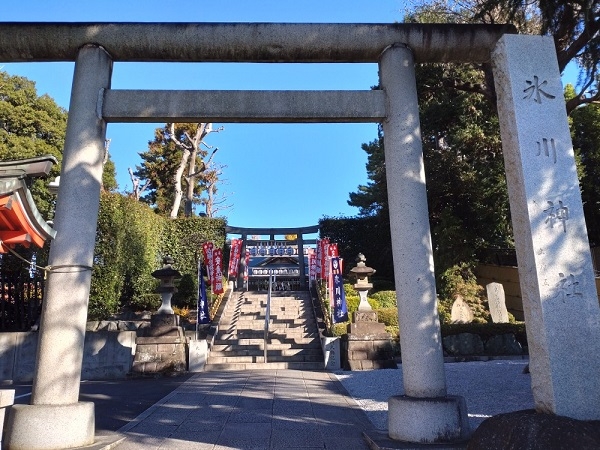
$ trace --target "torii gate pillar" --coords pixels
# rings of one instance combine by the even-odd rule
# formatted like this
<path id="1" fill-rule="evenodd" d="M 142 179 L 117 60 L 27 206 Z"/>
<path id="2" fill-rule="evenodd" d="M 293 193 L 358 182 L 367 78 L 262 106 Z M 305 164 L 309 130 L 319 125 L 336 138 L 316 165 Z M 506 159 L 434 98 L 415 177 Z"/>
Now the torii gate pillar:
<path id="1" fill-rule="evenodd" d="M 51 248 L 49 263 L 55 270 L 51 271 L 48 278 L 42 312 L 31 405 L 13 405 L 9 414 L 5 440 L 6 447 L 32 450 L 72 448 L 93 444 L 95 431 L 94 404 L 90 402 L 79 402 L 80 383 L 89 294 L 103 165 L 106 124 L 98 112 L 98 102 L 103 90 L 110 87 L 112 60 L 102 47 L 88 45 L 80 50 L 76 61 L 65 143 L 60 185 L 55 218 L 56 238 Z"/>
<path id="2" fill-rule="evenodd" d="M 380 83 L 386 94 L 386 118 L 383 122 L 386 170 L 395 279 L 398 302 L 404 395 L 391 397 L 388 403 L 388 429 L 390 438 L 398 440 L 427 443 L 458 441 L 468 439 L 469 427 L 465 399 L 457 396 L 447 396 L 440 326 L 438 314 L 431 238 L 430 231 L 413 55 L 411 50 L 403 45 L 392 45 L 384 51 L 380 60 Z"/>

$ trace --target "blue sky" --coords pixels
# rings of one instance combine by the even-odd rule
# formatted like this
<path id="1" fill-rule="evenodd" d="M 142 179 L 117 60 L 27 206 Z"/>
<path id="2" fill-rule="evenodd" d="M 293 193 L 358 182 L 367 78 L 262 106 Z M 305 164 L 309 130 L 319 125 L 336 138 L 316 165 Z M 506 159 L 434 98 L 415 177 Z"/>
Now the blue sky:
<path id="1" fill-rule="evenodd" d="M 246 227 L 290 227 L 315 225 L 322 216 L 354 215 L 359 211 L 347 205 L 348 194 L 366 181 L 366 155 L 360 145 L 376 138 L 376 124 L 223 124 L 225 131 L 208 136 L 207 143 L 219 148 L 214 161 L 225 166 L 221 190 L 232 208 L 223 212 L 230 225 Z M 23 0 L 5 2 L 0 10 L 0 21 L 131 22 L 245 22 L 389 23 L 401 20 L 404 2 L 397 0 L 348 0 L 344 1 L 226 0 L 215 2 L 181 0 L 176 2 L 148 0 L 142 1 Z M 225 64 L 205 63 L 195 64 L 115 63 L 112 84 L 115 89 L 328 89 L 368 89 L 377 83 L 377 68 L 375 64 Z M 155 128 L 164 124 L 109 124 L 106 137 L 111 139 L 110 152 L 117 168 L 117 175 L 120 191 L 132 190 L 127 169 L 141 163 L 138 152 L 146 150 Z M 39 94 L 47 93 L 68 110 L 73 63 L 36 63 L 4 64 L 0 63 L 1 68 L 11 74 L 24 76 L 35 81 Z"/>
<path id="2" fill-rule="evenodd" d="M 210 135 L 205 142 L 219 148 L 215 161 L 225 167 L 220 188 L 231 208 L 222 212 L 230 225 L 245 227 L 290 227 L 315 225 L 322 216 L 354 215 L 359 211 L 347 205 L 348 194 L 367 182 L 365 165 L 367 157 L 360 145 L 376 138 L 376 124 L 224 124 L 224 132 Z M 399 0 L 346 0 L 293 2 L 284 0 L 223 0 L 216 2 L 181 0 L 174 2 L 150 0 L 97 0 L 23 0 L 4 2 L 0 11 L 0 21 L 148 22 L 251 22 L 390 23 L 402 20 L 406 2 Z M 112 86 L 116 89 L 239 89 L 368 89 L 377 83 L 377 66 L 373 64 L 226 64 L 204 63 L 195 64 L 115 63 Z M 108 124 L 107 138 L 111 139 L 110 153 L 116 164 L 120 191 L 131 191 L 131 184 L 127 169 L 141 163 L 138 152 L 146 150 L 155 128 L 165 124 Z M 35 81 L 40 94 L 47 93 L 68 109 L 73 63 L 36 63 L 4 64 L 0 63 L 0 67 L 11 74 L 24 76 Z"/>

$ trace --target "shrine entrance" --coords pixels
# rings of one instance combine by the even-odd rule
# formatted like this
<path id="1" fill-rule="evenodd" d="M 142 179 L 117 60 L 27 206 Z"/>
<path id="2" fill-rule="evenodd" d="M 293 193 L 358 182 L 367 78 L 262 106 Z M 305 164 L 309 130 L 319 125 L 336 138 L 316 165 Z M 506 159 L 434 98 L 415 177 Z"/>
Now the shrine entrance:
<path id="1" fill-rule="evenodd" d="M 305 227 L 291 228 L 249 228 L 226 226 L 226 235 L 239 235 L 242 240 L 242 255 L 246 255 L 246 258 L 241 258 L 235 288 L 253 291 L 268 291 L 269 275 L 276 275 L 275 291 L 308 290 L 308 256 L 311 246 L 316 244 L 316 239 L 306 239 L 303 235 L 319 233 L 319 225 Z"/>
<path id="2" fill-rule="evenodd" d="M 55 219 L 56 238 L 51 247 L 49 265 L 62 268 L 49 274 L 44 302 L 31 405 L 16 405 L 11 411 L 11 428 L 5 436 L 8 447 L 33 449 L 68 448 L 90 445 L 94 440 L 94 403 L 79 402 L 79 389 L 107 122 L 271 122 L 372 122 L 381 123 L 385 137 L 385 160 L 400 331 L 404 395 L 391 397 L 388 404 L 389 437 L 408 442 L 453 442 L 469 435 L 465 399 L 447 394 L 436 293 L 414 67 L 415 63 L 440 62 L 492 63 L 494 74 L 510 202 L 528 334 L 532 383 L 537 410 L 587 420 L 600 419 L 600 313 L 555 47 L 551 37 L 514 35 L 514 27 L 499 25 L 423 24 L 131 23 L 0 23 L 0 62 L 76 61 Z M 113 63 L 123 61 L 217 62 L 378 63 L 381 89 L 353 91 L 154 91 L 110 89 Z M 555 227 L 557 204 L 569 210 L 561 226 Z M 551 141 L 557 158 L 545 158 L 539 148 Z M 568 306 L 567 277 L 579 288 Z"/>

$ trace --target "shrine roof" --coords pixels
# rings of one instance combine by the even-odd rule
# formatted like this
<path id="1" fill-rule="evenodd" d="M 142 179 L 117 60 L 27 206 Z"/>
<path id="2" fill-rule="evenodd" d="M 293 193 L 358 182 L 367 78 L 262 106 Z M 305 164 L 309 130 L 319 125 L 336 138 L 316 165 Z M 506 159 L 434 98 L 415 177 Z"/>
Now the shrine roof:
<path id="1" fill-rule="evenodd" d="M 56 232 L 43 218 L 37 208 L 26 183 L 27 177 L 37 177 L 47 175 L 52 165 L 58 161 L 52 155 L 28 159 L 8 161 L 0 161 L 0 253 L 6 252 L 7 248 L 19 244 L 27 247 L 32 243 L 39 247 L 43 246 L 46 240 L 54 238 Z"/>

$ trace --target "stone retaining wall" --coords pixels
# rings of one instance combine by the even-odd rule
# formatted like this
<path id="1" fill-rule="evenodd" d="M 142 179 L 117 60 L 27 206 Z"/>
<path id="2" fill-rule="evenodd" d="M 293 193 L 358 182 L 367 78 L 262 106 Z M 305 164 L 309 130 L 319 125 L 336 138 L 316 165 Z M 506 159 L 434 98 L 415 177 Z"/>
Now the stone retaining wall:
<path id="1" fill-rule="evenodd" d="M 125 378 L 130 371 L 135 351 L 136 331 L 112 331 L 102 330 L 95 332 L 86 332 L 82 372 L 82 379 L 87 380 L 116 379 Z M 22 332 L 0 333 L 0 381 L 31 382 L 33 379 L 38 339 L 38 331 Z"/>

